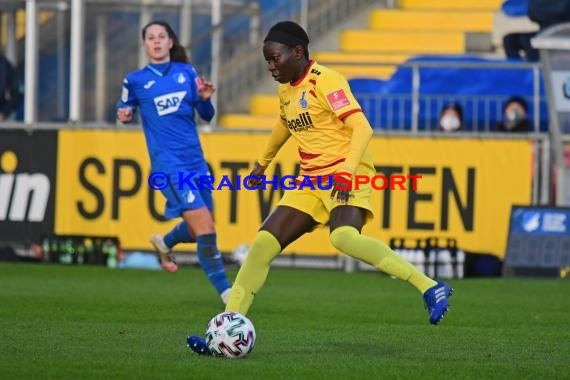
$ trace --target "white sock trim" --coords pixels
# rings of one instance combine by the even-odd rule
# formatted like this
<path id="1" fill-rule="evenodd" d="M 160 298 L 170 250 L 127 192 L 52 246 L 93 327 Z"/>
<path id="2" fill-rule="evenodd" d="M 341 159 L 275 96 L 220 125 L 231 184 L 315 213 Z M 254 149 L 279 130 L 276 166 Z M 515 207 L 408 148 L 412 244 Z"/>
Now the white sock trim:
<path id="1" fill-rule="evenodd" d="M 231 288 L 228 288 L 220 294 L 220 296 L 224 304 L 224 306 L 228 302 L 231 290 Z"/>

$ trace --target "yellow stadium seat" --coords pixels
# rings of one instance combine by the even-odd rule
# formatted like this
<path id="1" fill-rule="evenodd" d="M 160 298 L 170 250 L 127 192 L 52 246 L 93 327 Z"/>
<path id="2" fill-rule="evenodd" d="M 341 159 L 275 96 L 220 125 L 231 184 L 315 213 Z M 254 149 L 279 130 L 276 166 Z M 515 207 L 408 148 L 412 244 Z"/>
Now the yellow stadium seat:
<path id="1" fill-rule="evenodd" d="M 326 65 L 330 68 L 344 75 L 347 79 L 368 77 L 369 78 L 385 79 L 389 79 L 390 77 L 396 69 L 396 66 L 392 65 L 382 65 Z"/>
<path id="2" fill-rule="evenodd" d="M 411 56 L 407 54 L 372 53 L 351 53 L 331 51 L 320 51 L 312 54 L 312 56 L 318 63 L 326 65 L 326 66 L 342 64 L 356 64 L 369 63 L 390 64 L 388 63 L 397 64 L 405 61 Z"/>
<path id="3" fill-rule="evenodd" d="M 385 80 L 390 78 L 396 70 L 397 66 L 405 62 L 414 55 L 429 54 L 466 54 L 468 33 L 491 33 L 493 29 L 493 13 L 500 9 L 503 0 L 398 0 L 399 9 L 387 9 L 383 8 L 370 11 L 368 25 L 363 25 L 361 29 L 348 29 L 341 32 L 339 39 L 339 51 L 320 51 L 312 52 L 312 56 L 317 62 L 341 73 L 348 79 L 357 78 L 376 78 Z M 271 129 L 277 119 L 279 111 L 279 102 L 276 95 L 259 94 L 250 97 L 249 110 L 250 114 L 229 114 L 221 116 L 220 125 L 227 128 L 242 129 Z"/>
<path id="4" fill-rule="evenodd" d="M 449 10 L 453 9 L 472 10 L 487 10 L 492 11 L 499 10 L 504 0 L 401 0 L 398 2 L 401 9 L 438 9 Z"/>
<path id="5" fill-rule="evenodd" d="M 394 10 L 377 10 L 370 13 L 369 22 L 370 29 L 381 31 L 411 30 L 422 31 L 451 31 L 474 32 L 491 32 L 493 27 L 493 13 L 482 11 L 438 11 Z"/>
<path id="6" fill-rule="evenodd" d="M 277 95 L 257 94 L 250 97 L 249 110 L 253 115 L 268 115 L 273 116 L 278 115 L 279 111 L 279 101 Z"/>
<path id="7" fill-rule="evenodd" d="M 16 11 L 15 21 L 16 27 L 15 33 L 16 39 L 20 39 L 24 38 L 25 34 L 26 13 L 24 9 Z M 0 14 L 0 45 L 7 45 L 7 40 L 6 38 L 8 34 L 7 23 L 7 18 L 8 16 L 4 14 Z M 40 11 L 38 16 L 38 20 L 40 24 L 49 21 L 56 13 L 52 11 Z"/>
<path id="8" fill-rule="evenodd" d="M 270 130 L 274 125 L 278 117 L 278 108 L 274 116 L 266 115 L 237 114 L 226 114 L 221 116 L 219 120 L 219 125 L 224 128 L 239 129 L 247 129 Z"/>
<path id="9" fill-rule="evenodd" d="M 337 71 L 346 76 L 348 79 L 360 77 L 370 77 L 382 79 L 388 79 L 396 69 L 396 65 L 405 61 L 409 58 L 408 54 L 363 53 L 353 52 L 349 53 L 345 52 L 336 52 L 325 51 L 313 53 L 313 57 L 317 62 Z"/>
<path id="10" fill-rule="evenodd" d="M 459 54 L 465 52 L 465 37 L 463 33 L 459 32 L 431 32 L 417 33 L 408 31 L 396 32 L 387 32 L 364 30 L 347 30 L 341 33 L 340 42 L 341 49 L 348 52 L 395 52 L 415 54 Z"/>

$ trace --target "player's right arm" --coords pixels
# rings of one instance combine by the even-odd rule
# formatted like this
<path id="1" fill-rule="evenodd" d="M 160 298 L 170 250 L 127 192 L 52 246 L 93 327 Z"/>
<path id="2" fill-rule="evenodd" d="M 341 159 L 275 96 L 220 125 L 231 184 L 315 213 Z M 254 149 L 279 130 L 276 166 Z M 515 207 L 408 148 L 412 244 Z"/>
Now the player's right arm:
<path id="1" fill-rule="evenodd" d="M 138 103 L 134 92 L 132 86 L 127 77 L 124 79 L 123 84 L 121 98 L 118 103 L 117 108 L 117 120 L 123 123 L 129 123 L 133 120 L 134 114 L 134 110 Z"/>
<path id="2" fill-rule="evenodd" d="M 291 135 L 284 118 L 280 117 L 272 129 L 272 132 L 260 157 L 249 175 L 259 177 L 259 180 L 250 179 L 247 183 L 251 186 L 256 186 L 261 184 L 261 176 L 263 176 L 265 170 L 269 164 L 274 158 L 278 152 Z"/>
<path id="3" fill-rule="evenodd" d="M 258 163 L 262 166 L 268 166 L 273 159 L 286 141 L 288 140 L 291 135 L 289 130 L 287 127 L 286 120 L 282 117 L 280 117 L 273 127 L 272 132 L 263 152 L 260 156 Z"/>

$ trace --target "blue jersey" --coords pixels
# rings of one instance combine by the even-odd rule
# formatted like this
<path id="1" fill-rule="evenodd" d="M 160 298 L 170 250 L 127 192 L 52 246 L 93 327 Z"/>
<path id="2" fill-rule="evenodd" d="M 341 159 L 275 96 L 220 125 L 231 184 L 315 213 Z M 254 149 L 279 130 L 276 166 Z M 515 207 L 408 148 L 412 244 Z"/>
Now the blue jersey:
<path id="1" fill-rule="evenodd" d="M 171 173 L 180 172 L 190 172 L 204 173 L 208 170 L 202 149 L 195 120 L 196 110 L 201 118 L 207 121 L 212 119 L 215 112 L 210 100 L 203 101 L 199 98 L 198 89 L 201 84 L 201 80 L 195 70 L 190 64 L 178 62 L 170 62 L 165 64 L 149 65 L 142 69 L 128 74 L 124 80 L 122 94 L 118 107 L 132 107 L 134 112 L 138 106 L 140 114 L 153 171 L 159 171 Z"/>

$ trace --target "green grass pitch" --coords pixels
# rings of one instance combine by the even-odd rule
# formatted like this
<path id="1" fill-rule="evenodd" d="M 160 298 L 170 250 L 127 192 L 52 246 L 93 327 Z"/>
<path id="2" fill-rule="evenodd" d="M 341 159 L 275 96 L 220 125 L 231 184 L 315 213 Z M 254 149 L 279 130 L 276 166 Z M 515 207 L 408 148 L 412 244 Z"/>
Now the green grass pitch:
<path id="1" fill-rule="evenodd" d="M 0 263 L 0 379 L 343 379 L 570 379 L 570 281 L 526 279 L 470 279 L 451 281 L 456 293 L 451 299 L 452 309 L 439 326 L 429 325 L 420 294 L 406 283 L 375 273 L 347 273 L 333 271 L 274 268 L 248 314 L 257 329 L 257 343 L 250 357 L 238 360 L 194 356 L 185 345 L 186 335 L 204 332 L 210 317 L 223 310 L 221 302 L 199 268 L 185 267 L 174 274 L 159 271 L 115 270 L 99 267 Z M 233 280 L 236 272 L 232 269 L 229 274 Z"/>

